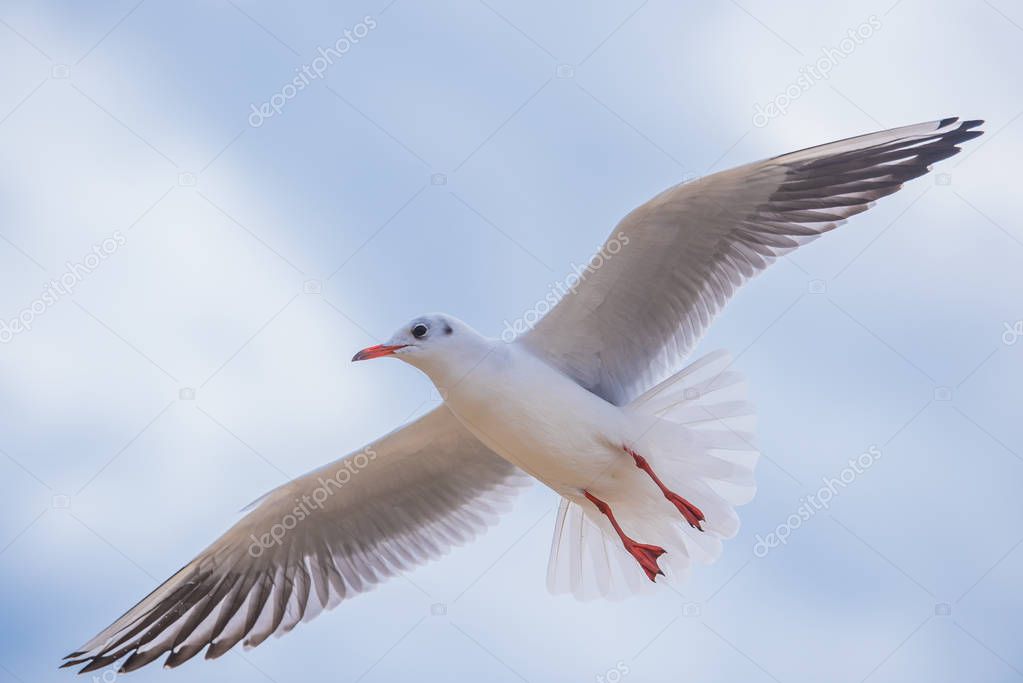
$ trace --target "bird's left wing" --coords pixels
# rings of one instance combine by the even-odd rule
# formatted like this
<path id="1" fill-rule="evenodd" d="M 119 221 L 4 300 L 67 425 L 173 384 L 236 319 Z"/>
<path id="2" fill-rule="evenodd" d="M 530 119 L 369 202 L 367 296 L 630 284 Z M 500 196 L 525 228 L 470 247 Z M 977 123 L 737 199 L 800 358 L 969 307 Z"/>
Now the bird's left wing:
<path id="1" fill-rule="evenodd" d="M 869 208 L 875 200 L 898 191 L 904 182 L 925 174 L 935 162 L 958 153 L 960 144 L 982 133 L 974 129 L 983 122 L 950 118 L 860 136 L 753 163 L 670 188 L 625 216 L 583 275 L 581 283 L 521 339 L 523 344 L 594 393 L 617 405 L 624 405 L 679 369 L 681 362 L 737 288 L 776 259 Z"/>
<path id="2" fill-rule="evenodd" d="M 271 635 L 285 632 L 388 577 L 444 553 L 449 548 L 464 543 L 489 526 L 509 502 L 514 489 L 528 480 L 521 472 L 481 444 L 443 406 L 358 451 L 271 491 L 237 524 L 118 620 L 71 655 L 63 666 L 85 665 L 80 672 L 94 671 L 127 657 L 120 671 L 132 671 L 170 652 L 165 665 L 175 667 L 206 648 L 206 659 L 218 657 L 244 639 L 245 646 L 256 646 Z"/>

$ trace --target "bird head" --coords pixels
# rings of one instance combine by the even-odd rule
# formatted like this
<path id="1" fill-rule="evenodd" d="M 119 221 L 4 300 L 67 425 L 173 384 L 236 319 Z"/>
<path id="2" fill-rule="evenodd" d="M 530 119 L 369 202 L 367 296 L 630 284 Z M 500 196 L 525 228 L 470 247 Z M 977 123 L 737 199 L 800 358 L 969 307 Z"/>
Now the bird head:
<path id="1" fill-rule="evenodd" d="M 437 373 L 468 368 L 478 363 L 489 349 L 489 340 L 482 336 L 465 323 L 447 314 L 427 314 L 415 318 L 400 327 L 385 343 L 368 347 L 356 353 L 352 360 L 357 361 L 392 356 L 422 370 L 435 379 Z"/>

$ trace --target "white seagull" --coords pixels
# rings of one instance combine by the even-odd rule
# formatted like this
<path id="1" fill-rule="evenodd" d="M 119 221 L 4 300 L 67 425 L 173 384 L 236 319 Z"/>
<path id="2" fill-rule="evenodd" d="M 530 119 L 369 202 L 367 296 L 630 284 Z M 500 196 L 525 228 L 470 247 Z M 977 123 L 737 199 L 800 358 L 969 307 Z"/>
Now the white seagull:
<path id="1" fill-rule="evenodd" d="M 402 326 L 387 343 L 361 350 L 353 360 L 392 356 L 421 369 L 439 389 L 444 405 L 358 451 L 269 492 L 233 527 L 119 619 L 66 658 L 65 666 L 85 665 L 81 673 L 104 668 L 125 657 L 120 672 L 133 671 L 169 652 L 164 665 L 174 668 L 204 649 L 206 659 L 219 657 L 241 641 L 250 648 L 383 581 L 465 543 L 491 524 L 529 474 L 562 496 L 548 567 L 548 588 L 583 598 L 632 593 L 660 577 L 680 578 L 693 562 L 712 563 L 740 526 L 735 509 L 755 494 L 752 413 L 727 354 L 715 352 L 680 370 L 680 364 L 736 289 L 779 257 L 835 227 L 959 151 L 958 144 L 980 135 L 980 122 L 949 118 L 848 139 L 753 163 L 669 188 L 626 216 L 568 295 L 532 328 L 511 341 L 487 338 L 448 314 L 423 315 Z"/>

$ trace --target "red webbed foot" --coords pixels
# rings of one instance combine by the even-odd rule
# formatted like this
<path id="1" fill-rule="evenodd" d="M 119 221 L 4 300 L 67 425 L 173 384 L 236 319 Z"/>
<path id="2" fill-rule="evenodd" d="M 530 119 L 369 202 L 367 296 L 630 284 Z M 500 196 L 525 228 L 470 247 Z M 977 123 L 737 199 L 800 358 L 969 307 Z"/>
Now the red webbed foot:
<path id="1" fill-rule="evenodd" d="M 666 552 L 663 548 L 659 546 L 639 543 L 626 535 L 617 521 L 610 506 L 602 500 L 584 490 L 584 495 L 601 513 L 605 515 L 620 538 L 625 548 L 636 560 L 649 580 L 655 581 L 657 575 L 664 575 L 657 562 L 658 558 Z"/>
<path id="2" fill-rule="evenodd" d="M 655 581 L 657 575 L 664 575 L 664 573 L 659 567 L 657 562 L 658 558 L 666 552 L 663 548 L 655 545 L 642 544 L 630 540 L 624 543 L 626 549 L 637 561 L 646 574 L 648 579 Z"/>
<path id="3" fill-rule="evenodd" d="M 682 497 L 671 491 L 666 491 L 664 495 L 679 511 L 690 526 L 699 530 L 703 531 L 701 524 L 705 519 L 704 515 L 700 509 Z"/>
<path id="4" fill-rule="evenodd" d="M 683 497 L 667 488 L 653 470 L 646 459 L 628 447 L 624 447 L 625 452 L 632 456 L 637 467 L 645 471 L 660 489 L 662 493 L 678 510 L 689 525 L 703 532 L 702 525 L 705 517 L 701 510 Z"/>

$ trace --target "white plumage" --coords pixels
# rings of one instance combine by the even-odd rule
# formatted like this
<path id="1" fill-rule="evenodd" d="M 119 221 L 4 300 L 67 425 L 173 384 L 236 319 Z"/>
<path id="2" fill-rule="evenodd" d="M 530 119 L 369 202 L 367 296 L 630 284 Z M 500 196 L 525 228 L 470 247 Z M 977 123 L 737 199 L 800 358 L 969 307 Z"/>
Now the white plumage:
<path id="1" fill-rule="evenodd" d="M 168 653 L 165 665 L 176 666 L 205 649 L 207 659 L 219 656 L 240 642 L 251 647 L 388 578 L 468 541 L 491 524 L 530 474 L 562 496 L 547 575 L 549 589 L 581 597 L 617 597 L 650 587 L 661 571 L 676 580 L 697 564 L 713 562 L 740 525 L 734 508 L 750 500 L 755 493 L 752 411 L 726 353 L 713 353 L 679 371 L 705 329 L 739 286 L 779 257 L 844 222 L 959 150 L 958 144 L 980 135 L 979 121 L 960 122 L 953 118 L 875 133 L 761 161 L 668 189 L 625 217 L 615 229 L 599 268 L 587 270 L 578 288 L 513 344 L 483 337 L 450 315 L 423 316 L 406 325 L 386 344 L 360 352 L 356 359 L 393 355 L 423 370 L 440 389 L 446 405 L 358 451 L 268 493 L 232 528 L 108 628 L 67 657 L 64 665 L 92 672 L 124 658 L 121 671 L 132 671 Z"/>

